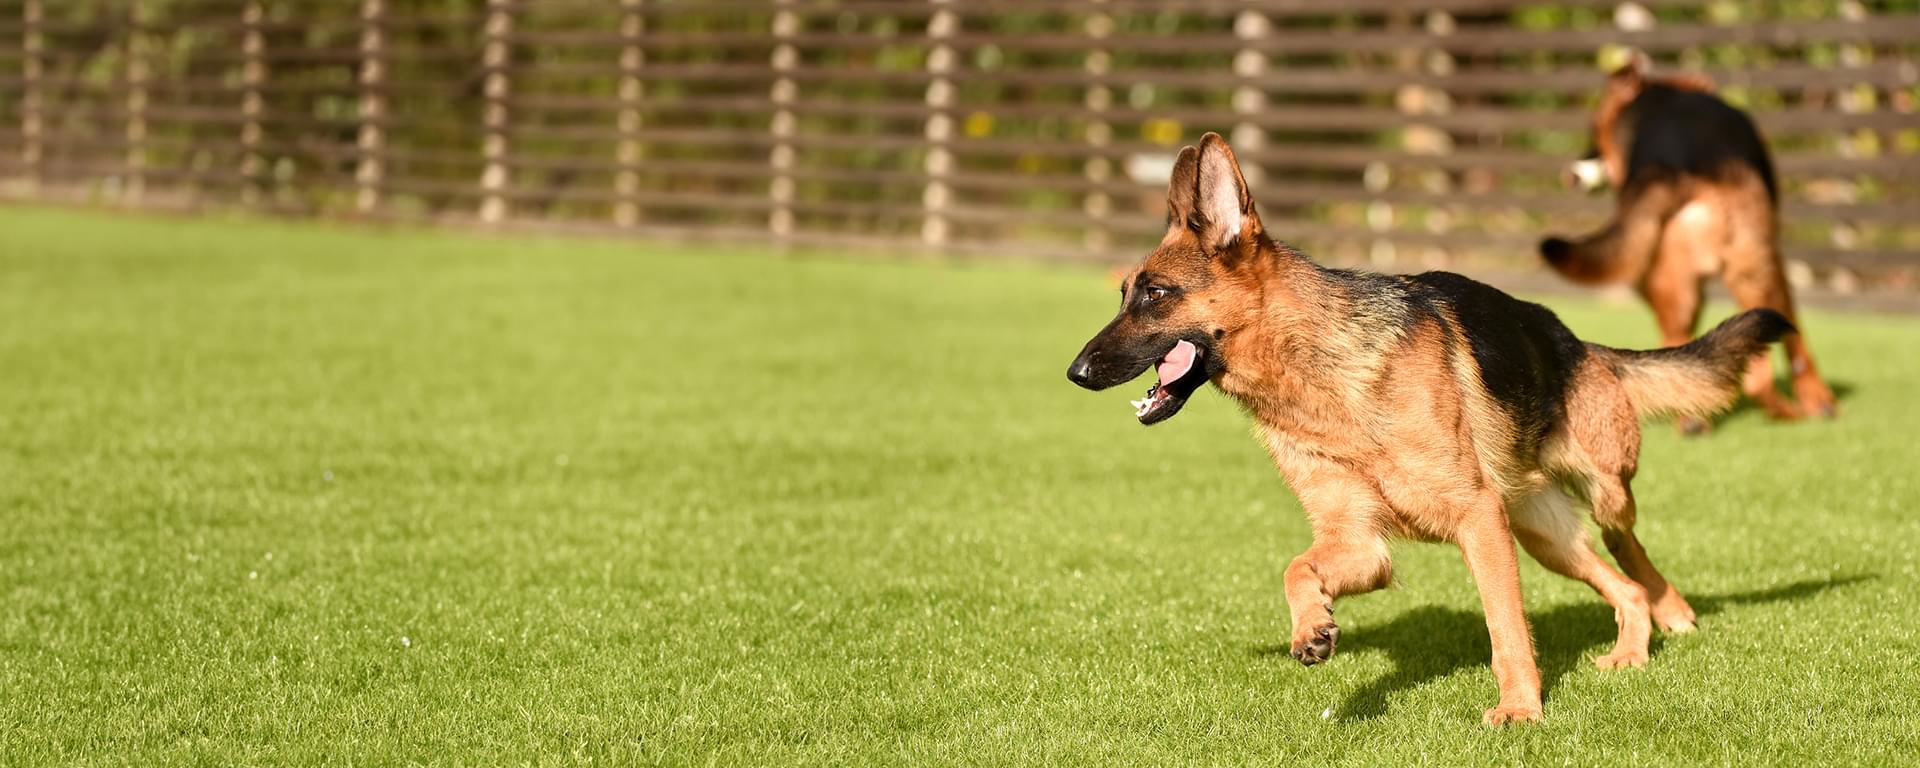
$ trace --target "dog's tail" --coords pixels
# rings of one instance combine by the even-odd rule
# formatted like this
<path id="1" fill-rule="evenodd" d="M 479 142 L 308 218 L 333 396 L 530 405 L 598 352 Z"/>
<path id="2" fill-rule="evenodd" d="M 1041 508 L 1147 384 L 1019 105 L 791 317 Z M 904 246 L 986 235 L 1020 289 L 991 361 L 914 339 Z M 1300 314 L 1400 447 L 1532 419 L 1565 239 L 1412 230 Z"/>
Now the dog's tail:
<path id="1" fill-rule="evenodd" d="M 1642 416 L 1709 416 L 1729 406 L 1738 396 L 1740 379 L 1749 359 L 1795 329 L 1791 322 L 1778 311 L 1763 308 L 1746 311 L 1726 320 L 1706 334 L 1680 347 L 1641 351 L 1611 349 L 1614 372 L 1624 386 L 1636 412 Z"/>
<path id="2" fill-rule="evenodd" d="M 1572 282 L 1590 285 L 1619 283 L 1636 280 L 1647 272 L 1656 253 L 1665 224 L 1686 201 L 1678 180 L 1635 178 L 1621 195 L 1615 218 L 1603 228 L 1579 240 L 1551 237 L 1539 243 L 1540 254 L 1549 265 Z"/>

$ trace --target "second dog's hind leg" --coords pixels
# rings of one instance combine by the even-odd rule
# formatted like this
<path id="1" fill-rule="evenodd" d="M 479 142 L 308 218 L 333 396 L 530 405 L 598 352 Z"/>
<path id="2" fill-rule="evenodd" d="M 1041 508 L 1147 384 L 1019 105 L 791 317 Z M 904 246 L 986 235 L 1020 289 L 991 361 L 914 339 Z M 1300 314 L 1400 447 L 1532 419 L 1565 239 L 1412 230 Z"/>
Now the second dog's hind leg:
<path id="1" fill-rule="evenodd" d="M 1765 409 L 1770 416 L 1787 419 L 1816 415 L 1830 417 L 1836 412 L 1834 395 L 1819 373 L 1803 335 L 1797 332 L 1786 335 L 1782 340 L 1790 363 L 1790 374 L 1796 400 L 1788 401 L 1776 391 L 1770 349 L 1756 356 L 1750 363 L 1743 385 L 1744 391 Z M 1761 243 L 1751 247 L 1766 254 L 1748 257 L 1737 269 L 1729 267 L 1726 277 L 1727 289 L 1743 309 L 1766 307 L 1779 311 L 1798 326 L 1800 322 L 1786 279 L 1779 266 L 1777 254 Z"/>
<path id="2" fill-rule="evenodd" d="M 1703 293 L 1702 278 L 1697 266 L 1701 251 L 1709 247 L 1702 242 L 1707 236 L 1684 222 L 1676 222 L 1664 232 L 1659 252 L 1639 286 L 1639 292 L 1652 310 L 1661 334 L 1663 347 L 1683 346 L 1694 338 L 1701 310 Z M 1711 428 L 1709 419 L 1685 415 L 1675 421 L 1682 434 L 1695 435 L 1705 433 Z"/>

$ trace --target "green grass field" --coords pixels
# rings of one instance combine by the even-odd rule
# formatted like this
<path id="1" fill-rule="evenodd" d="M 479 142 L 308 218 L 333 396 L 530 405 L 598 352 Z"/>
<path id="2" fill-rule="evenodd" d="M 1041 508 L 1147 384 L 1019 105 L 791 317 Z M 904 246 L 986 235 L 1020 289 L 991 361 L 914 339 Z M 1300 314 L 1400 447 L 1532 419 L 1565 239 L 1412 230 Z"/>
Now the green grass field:
<path id="1" fill-rule="evenodd" d="M 1544 724 L 1491 731 L 1479 719 L 1496 698 L 1475 590 L 1455 549 L 1419 543 L 1397 546 L 1395 588 L 1342 602 L 1340 655 L 1312 670 L 1290 660 L 1280 570 L 1309 541 L 1304 519 L 1233 404 L 1209 390 L 1167 425 L 1139 428 L 1127 403 L 1139 387 L 1090 395 L 1065 381 L 1064 366 L 1117 301 L 1100 271 L 1029 266 L 882 263 L 724 248 L 355 231 L 283 223 L 167 220 L 15 207 L 0 217 L 0 764 L 1143 764 L 1911 764 L 1920 754 L 1920 480 L 1920 320 L 1817 312 L 1805 324 L 1843 398 L 1839 422 L 1781 426 L 1743 410 L 1704 440 L 1649 427 L 1639 483 L 1643 535 L 1656 560 L 1703 614 L 1700 633 L 1658 640 L 1648 669 L 1601 673 L 1587 661 L 1612 644 L 1612 612 L 1585 588 L 1527 564 L 1522 572 L 1548 690 Z M 1645 346 L 1655 335 L 1644 307 L 1554 300 L 1568 323 L 1591 340 Z"/>

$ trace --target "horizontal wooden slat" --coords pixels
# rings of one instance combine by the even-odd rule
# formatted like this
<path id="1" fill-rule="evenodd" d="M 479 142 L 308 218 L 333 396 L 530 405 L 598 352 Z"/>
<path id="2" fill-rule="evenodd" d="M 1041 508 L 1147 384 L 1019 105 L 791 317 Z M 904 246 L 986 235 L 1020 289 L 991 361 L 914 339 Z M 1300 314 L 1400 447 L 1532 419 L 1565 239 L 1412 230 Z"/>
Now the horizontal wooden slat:
<path id="1" fill-rule="evenodd" d="M 940 113 L 984 114 L 998 118 L 1054 118 L 1121 123 L 1167 120 L 1203 124 L 1228 121 L 1277 130 L 1330 130 L 1373 131 L 1397 129 L 1416 124 L 1466 132 L 1544 129 L 1579 130 L 1589 127 L 1592 115 L 1584 110 L 1539 110 L 1491 107 L 1469 107 L 1442 113 L 1410 114 L 1393 108 L 1334 105 L 1295 106 L 1275 105 L 1250 114 L 1229 114 L 1219 110 L 1188 108 L 1147 109 L 1111 108 L 1097 112 L 1075 104 L 1022 102 L 982 104 L 961 103 L 946 109 L 931 107 L 922 102 L 886 102 L 802 100 L 782 105 L 762 97 L 693 97 L 681 100 L 627 105 L 598 98 L 530 96 L 507 101 L 512 107 L 536 111 L 571 112 L 607 115 L 631 108 L 647 113 L 733 114 L 760 115 L 786 110 L 800 115 L 921 119 Z M 1798 131 L 1826 133 L 1858 129 L 1887 130 L 1920 127 L 1920 114 L 1883 111 L 1855 113 L 1799 110 L 1762 112 L 1755 117 L 1765 133 Z"/>
<path id="2" fill-rule="evenodd" d="M 237 4 L 230 15 L 197 15 L 185 23 L 148 22 L 135 25 L 122 18 L 81 21 L 65 20 L 56 18 L 43 20 L 37 27 L 46 35 L 115 34 L 136 31 L 159 35 L 176 33 L 184 29 L 199 32 L 242 32 L 248 27 Z M 355 13 L 332 18 L 313 18 L 296 21 L 262 21 L 258 25 L 259 30 L 269 33 L 303 33 L 311 37 L 333 36 L 350 39 L 363 25 Z M 477 15 L 465 18 L 447 14 L 420 16 L 388 15 L 381 20 L 379 28 L 391 32 L 430 30 L 442 31 L 450 27 L 479 25 L 481 20 Z M 17 36 L 25 31 L 25 24 L 15 16 L 0 21 L 0 35 Z"/>
<path id="3" fill-rule="evenodd" d="M 262 89 L 263 93 L 285 95 L 308 95 L 316 93 L 349 93 L 359 90 L 391 95 L 447 95 L 448 86 L 438 83 L 383 83 L 371 86 L 363 86 L 345 81 L 334 83 L 313 81 L 313 71 L 301 71 L 292 75 L 297 79 L 271 79 Z M 157 81 L 149 84 L 149 91 L 157 93 L 223 93 L 237 96 L 245 90 L 245 85 L 236 77 L 226 78 L 190 78 Z M 48 76 L 41 79 L 40 86 L 55 92 L 50 98 L 50 106 L 57 107 L 65 97 L 60 92 L 68 90 L 124 96 L 127 89 L 125 80 L 98 81 L 86 78 L 66 76 Z M 12 75 L 0 76 L 0 89 L 18 89 L 25 85 L 24 78 Z"/>
<path id="4" fill-rule="evenodd" d="M 293 48 L 268 46 L 260 55 L 261 59 L 270 64 L 328 64 L 357 65 L 365 59 L 365 55 L 355 47 L 323 48 Z M 380 60 L 391 63 L 478 61 L 473 51 L 451 50 L 427 50 L 409 46 L 384 49 L 379 56 Z M 192 59 L 203 63 L 225 63 L 237 65 L 246 61 L 246 53 L 236 49 L 211 48 L 193 51 Z"/>
<path id="5" fill-rule="evenodd" d="M 1556 175 L 1571 158 L 1514 150 L 1462 149 L 1447 154 L 1427 155 L 1383 150 L 1367 145 L 1289 145 L 1242 153 L 1242 160 L 1274 168 L 1361 170 L 1375 164 L 1404 169 L 1434 168 L 1454 171 L 1478 168 Z M 909 150 L 924 146 L 919 139 L 908 136 L 796 136 L 781 140 L 766 132 L 713 129 L 643 129 L 626 135 L 614 128 L 518 126 L 511 133 L 527 138 L 611 142 L 627 137 L 656 145 L 768 147 L 780 140 L 803 148 L 876 150 Z M 1920 155 L 1894 155 L 1878 157 L 1842 157 L 1821 153 L 1782 153 L 1775 158 L 1783 174 L 1870 175 L 1893 180 L 1920 180 Z M 951 142 L 948 146 L 961 155 L 996 156 L 1035 154 L 1078 157 L 1171 153 L 1174 147 L 1132 142 L 1100 146 L 1058 140 L 970 139 Z M 222 125 L 238 122 L 233 115 L 220 111 L 156 110 L 148 116 L 154 123 L 204 121 Z M 111 133 L 89 138 L 60 133 L 46 138 L 47 146 L 69 145 L 84 148 L 124 147 L 125 140 Z M 316 145 L 268 147 L 268 151 L 327 151 Z M 343 157 L 353 156 L 350 144 L 334 152 Z M 304 119 L 281 117 L 266 121 L 304 123 Z M 162 138 L 155 143 L 164 147 L 177 141 Z M 587 167 L 605 166 L 588 160 Z M 1031 181 L 1012 181 L 1023 186 Z"/>
<path id="6" fill-rule="evenodd" d="M 1005 0 L 969 0 L 953 3 L 946 8 L 963 17 L 997 17 L 1009 14 L 1079 14 L 1088 12 L 1215 15 L 1229 15 L 1250 9 L 1280 18 L 1383 13 L 1407 10 L 1404 0 L 1339 0 L 1338 4 L 1311 0 L 1111 0 L 1105 3 L 1088 0 L 1031 0 L 1022 3 Z M 802 16 L 857 14 L 923 19 L 937 10 L 932 4 L 891 0 L 839 0 L 832 2 L 799 2 L 788 7 Z M 656 15 L 702 12 L 719 15 L 769 11 L 766 0 L 671 0 L 645 3 L 639 10 Z M 1537 5 L 1527 0 L 1427 0 L 1417 6 L 1420 11 L 1439 10 L 1458 13 L 1500 11 Z M 524 0 L 511 6 L 521 12 L 554 15 L 605 13 L 605 5 L 587 0 Z M 1555 4 L 1564 7 L 1612 8 L 1615 0 L 1569 0 Z M 1684 5 L 1683 0 L 1655 0 L 1643 6 Z"/>
<path id="7" fill-rule="evenodd" d="M 1611 210 L 1610 199 L 1575 194 L 1441 193 L 1406 190 L 1370 191 L 1356 184 L 1334 184 L 1281 179 L 1256 190 L 1256 199 L 1264 205 L 1288 205 L 1379 202 L 1465 209 L 1524 209 L 1541 212 L 1599 215 Z M 1043 176 L 958 172 L 944 177 L 948 184 L 962 190 L 1019 191 L 1040 189 L 1081 193 L 1101 192 L 1126 198 L 1154 199 L 1164 192 L 1159 185 L 1120 181 L 1092 182 L 1076 176 Z M 1818 217 L 1835 220 L 1905 223 L 1912 220 L 1912 206 L 1893 203 L 1815 204 L 1789 200 L 1785 210 L 1787 217 Z M 631 167 L 647 174 L 672 173 L 701 177 L 764 181 L 778 174 L 760 162 L 645 160 Z M 924 173 L 911 171 L 864 171 L 801 167 L 784 174 L 803 181 L 828 181 L 855 184 L 922 184 L 928 179 Z M 520 169 L 609 172 L 614 168 L 607 162 L 587 159 L 516 156 L 507 164 Z M 393 161 L 457 162 L 476 167 L 481 159 L 477 153 L 389 148 L 373 155 Z M 275 145 L 259 146 L 261 154 L 318 153 L 346 160 L 359 155 L 352 146 L 328 147 Z M 238 155 L 246 148 L 234 143 L 196 146 L 201 151 Z M 124 139 L 107 139 L 86 145 L 119 148 L 125 147 Z M 97 166 L 103 172 L 120 172 L 125 166 L 118 160 Z M 445 184 L 443 191 L 465 191 L 471 184 Z M 539 196 L 538 191 L 525 191 L 525 196 Z"/>
<path id="8" fill-rule="evenodd" d="M 1075 70 L 1031 70 L 1019 72 L 958 71 L 949 77 L 957 82 L 990 84 L 1128 87 L 1141 84 L 1224 92 L 1240 86 L 1277 93 L 1389 92 L 1407 86 L 1422 86 L 1467 93 L 1548 92 L 1581 93 L 1598 89 L 1602 81 L 1598 72 L 1563 70 L 1532 72 L 1463 72 L 1447 75 L 1317 68 L 1277 70 L 1259 78 L 1240 78 L 1225 74 L 1153 70 L 1097 75 Z M 1701 73 L 1723 86 L 1787 89 L 1851 87 L 1861 85 L 1887 87 L 1920 85 L 1920 63 L 1892 61 L 1851 68 L 1820 68 L 1795 65 L 1758 70 L 1709 69 Z M 850 79 L 867 82 L 923 85 L 935 78 L 921 70 L 885 71 L 823 67 L 798 67 L 784 73 L 761 64 L 664 64 L 641 68 L 633 74 L 644 80 L 682 80 L 712 83 L 769 83 L 782 76 L 801 82 L 824 83 Z M 198 79 L 153 82 L 152 90 L 238 94 L 246 87 L 238 78 Z M 620 73 L 615 67 L 569 65 L 528 66 L 527 74 L 545 77 L 617 79 Z M 267 93 L 352 92 L 364 87 L 349 82 L 319 83 L 303 80 L 269 80 L 262 90 Z M 99 89 L 111 93 L 124 93 L 124 82 L 49 76 L 41 80 L 43 87 Z M 375 92 L 400 95 L 445 94 L 445 85 L 388 82 L 363 88 Z M 0 75 L 0 88 L 15 89 L 24 85 L 23 77 Z M 470 76 L 478 80 L 481 67 Z"/>
<path id="9" fill-rule="evenodd" d="M 1364 168 L 1374 163 L 1447 168 L 1486 167 L 1507 170 L 1559 171 L 1570 158 L 1516 150 L 1464 149 L 1433 155 L 1391 151 L 1359 144 L 1286 145 L 1241 154 L 1241 160 L 1299 167 Z M 767 146 L 780 141 L 803 147 L 874 149 L 907 149 L 927 146 L 921 137 L 904 135 L 879 136 L 799 135 L 779 139 L 766 131 L 730 129 L 646 128 L 626 133 L 610 127 L 516 126 L 511 133 L 532 138 L 609 141 L 627 136 L 646 142 L 700 146 Z M 1140 142 L 1120 142 L 1104 145 L 1057 139 L 1008 138 L 956 139 L 944 145 L 960 154 L 997 155 L 1043 154 L 1063 157 L 1118 156 L 1142 153 L 1173 153 L 1178 147 Z M 1873 171 L 1905 176 L 1920 171 L 1920 155 L 1894 155 L 1877 158 L 1848 158 L 1783 154 L 1779 161 L 1790 169 L 1840 173 Z"/>
<path id="10" fill-rule="evenodd" d="M 1920 35 L 1920 18 L 1896 17 L 1860 22 L 1838 20 L 1748 23 L 1735 25 L 1671 24 L 1638 32 L 1611 28 L 1524 31 L 1507 28 L 1461 28 L 1449 34 L 1364 28 L 1299 30 L 1281 28 L 1251 41 L 1223 33 L 1214 36 L 1176 35 L 1145 37 L 1109 37 L 1098 42 L 1105 49 L 1176 53 L 1209 50 L 1249 49 L 1293 55 L 1310 54 L 1436 50 L 1462 54 L 1502 54 L 1526 51 L 1590 52 L 1606 45 L 1626 45 L 1653 52 L 1717 44 L 1740 43 L 1786 47 L 1818 42 L 1843 42 L 1872 44 L 1907 43 Z M 957 37 L 951 44 L 961 48 L 991 46 L 1011 50 L 1080 51 L 1089 47 L 1087 37 L 1071 35 L 981 35 Z"/>
<path id="11" fill-rule="evenodd" d="M 1243 86 L 1273 93 L 1315 94 L 1392 91 L 1409 86 L 1432 87 L 1460 93 L 1552 92 L 1581 93 L 1596 90 L 1604 82 L 1599 72 L 1582 70 L 1504 71 L 1464 70 L 1449 74 L 1325 68 L 1280 68 L 1258 77 L 1239 77 L 1226 72 L 1204 71 L 1141 70 L 1094 73 L 1073 69 L 1030 69 L 1015 71 L 984 71 L 966 68 L 941 77 L 922 70 L 882 70 L 800 65 L 783 71 L 762 64 L 661 64 L 639 68 L 632 75 L 643 80 L 677 80 L 718 83 L 770 83 L 779 77 L 804 83 L 855 82 L 866 84 L 924 85 L 938 78 L 966 84 L 994 84 L 1028 86 L 1125 87 L 1148 85 L 1197 90 L 1226 91 Z M 1739 71 L 1710 69 L 1701 73 L 1724 85 L 1788 89 L 1823 88 L 1864 84 L 1891 86 L 1920 84 L 1920 67 L 1910 62 L 1891 62 L 1846 69 L 1791 66 Z M 508 67 L 543 79 L 616 78 L 618 71 L 596 65 L 522 63 Z"/>
<path id="12" fill-rule="evenodd" d="M 1442 193 L 1394 189 L 1375 192 L 1358 185 L 1280 179 L 1256 191 L 1256 199 L 1264 204 L 1359 203 L 1379 202 L 1465 209 L 1523 209 L 1551 213 L 1601 215 L 1612 210 L 1611 198 L 1567 192 L 1555 194 L 1481 193 Z M 924 184 L 929 178 L 925 172 L 797 167 L 781 173 L 763 162 L 646 159 L 631 167 L 641 173 L 765 181 L 782 174 L 801 181 L 837 182 L 855 186 Z M 1093 182 L 1082 177 L 970 172 L 950 172 L 943 180 L 956 189 L 982 191 L 1061 191 L 1082 194 L 1100 192 L 1128 199 L 1156 199 L 1165 192 L 1162 185 L 1119 181 Z M 1891 203 L 1813 204 L 1789 200 L 1786 205 L 1787 216 L 1816 216 L 1839 220 L 1901 222 L 1911 219 L 1910 207 Z M 581 172 L 610 173 L 618 169 L 601 158 L 514 156 L 507 161 L 510 167 Z M 393 149 L 379 154 L 390 159 L 453 161 L 478 166 L 478 154 Z"/>
<path id="13" fill-rule="evenodd" d="M 1900 44 L 1920 36 L 1920 20 L 1897 17 L 1867 21 L 1805 21 L 1728 25 L 1681 24 L 1660 26 L 1640 32 L 1613 28 L 1524 31 L 1507 28 L 1463 28 L 1448 34 L 1381 28 L 1313 29 L 1281 28 L 1252 40 L 1231 35 L 1223 22 L 1217 32 L 1113 35 L 1096 40 L 1082 34 L 1038 33 L 1021 34 L 975 33 L 942 37 L 939 44 L 961 50 L 989 48 L 1013 52 L 1079 53 L 1095 48 L 1119 52 L 1186 54 L 1207 51 L 1255 50 L 1278 55 L 1373 53 L 1426 49 L 1461 54 L 1507 54 L 1532 51 L 1589 52 L 1608 45 L 1628 45 L 1655 53 L 1702 46 L 1735 43 L 1789 47 L 1818 42 Z M 926 47 L 933 41 L 923 34 L 870 35 L 815 32 L 776 37 L 764 32 L 651 33 L 628 39 L 614 32 L 522 30 L 513 39 L 526 46 L 610 47 L 634 44 L 652 49 L 727 50 L 767 50 L 781 44 L 811 49 L 864 50 L 892 47 Z"/>

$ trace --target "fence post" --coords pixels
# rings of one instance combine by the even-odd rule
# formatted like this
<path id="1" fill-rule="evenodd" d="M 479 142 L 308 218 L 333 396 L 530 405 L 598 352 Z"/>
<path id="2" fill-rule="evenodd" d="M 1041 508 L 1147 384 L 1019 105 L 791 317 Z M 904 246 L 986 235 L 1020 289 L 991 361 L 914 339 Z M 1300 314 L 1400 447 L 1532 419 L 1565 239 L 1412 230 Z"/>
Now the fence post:
<path id="1" fill-rule="evenodd" d="M 264 103 L 262 92 L 266 74 L 264 55 L 265 42 L 262 27 L 264 9 L 260 0 L 248 0 L 242 11 L 243 33 L 242 51 L 243 55 L 242 75 L 243 89 L 241 109 L 242 115 L 241 137 L 242 155 L 240 170 L 242 204 L 252 206 L 258 202 L 260 191 L 260 176 L 265 163 L 260 148 L 263 135 L 261 120 Z"/>
<path id="2" fill-rule="evenodd" d="M 360 16 L 360 66 L 358 74 L 358 133 L 356 143 L 356 211 L 363 215 L 374 213 L 380 205 L 384 173 L 386 102 L 384 87 L 386 71 L 385 57 L 387 44 L 384 26 L 385 0 L 362 0 Z"/>
<path id="3" fill-rule="evenodd" d="M 1109 218 L 1112 210 L 1112 199 L 1105 186 L 1112 178 L 1112 158 L 1100 151 L 1089 156 L 1083 165 L 1083 177 L 1091 186 L 1082 201 L 1083 212 L 1091 219 L 1091 225 L 1085 234 L 1084 247 L 1094 255 L 1104 255 L 1112 248 L 1112 235 Z M 1083 67 L 1084 73 L 1097 78 L 1110 73 L 1112 56 L 1105 42 L 1114 30 L 1114 19 L 1105 9 L 1107 0 L 1094 0 L 1094 9 L 1084 22 L 1084 30 L 1091 41 Z M 1089 115 L 1085 138 L 1090 147 L 1102 151 L 1112 143 L 1112 127 L 1103 114 L 1112 106 L 1112 89 L 1103 80 L 1089 84 L 1084 102 Z"/>
<path id="4" fill-rule="evenodd" d="M 22 45 L 23 49 L 21 119 L 22 146 L 21 157 L 27 194 L 38 194 L 42 180 L 44 151 L 42 141 L 44 100 L 41 85 L 43 69 L 44 39 L 41 28 L 44 17 L 43 0 L 24 0 L 23 7 Z"/>
<path id="5" fill-rule="evenodd" d="M 137 206 L 143 201 L 149 157 L 147 148 L 149 95 L 148 88 L 150 73 L 147 57 L 147 42 L 143 26 L 145 19 L 142 0 L 134 0 L 128 5 L 126 37 L 124 41 L 126 92 L 125 154 L 124 161 L 126 176 L 123 189 L 123 202 Z"/>
<path id="6" fill-rule="evenodd" d="M 931 76 L 925 98 L 930 111 L 924 126 L 924 139 L 927 145 L 923 169 L 927 178 L 923 191 L 922 242 L 938 249 L 950 240 L 950 223 L 947 212 L 951 202 L 951 189 L 948 183 L 955 159 L 949 145 L 953 131 L 952 108 L 955 102 L 955 86 L 949 75 L 954 71 L 957 54 L 947 42 L 959 28 L 959 17 L 951 8 L 951 0 L 929 0 L 936 9 L 928 23 L 929 50 L 926 67 Z"/>
<path id="7" fill-rule="evenodd" d="M 1237 155 L 1248 159 L 1242 161 L 1242 172 L 1249 187 L 1259 188 L 1264 182 L 1264 166 L 1257 159 L 1267 143 L 1264 127 L 1250 119 L 1264 113 L 1268 104 L 1267 93 L 1261 85 L 1269 67 L 1269 59 L 1258 43 L 1270 35 L 1272 23 L 1269 17 L 1257 10 L 1244 10 L 1235 15 L 1234 34 L 1241 44 L 1233 59 L 1233 73 L 1241 82 L 1235 87 L 1232 98 L 1232 109 L 1237 119 L 1231 133 L 1232 143 Z"/>
<path id="8" fill-rule="evenodd" d="M 1440 156 L 1452 154 L 1456 148 L 1454 134 L 1440 124 L 1427 120 L 1407 126 L 1407 151 Z M 1417 67 L 1427 75 L 1444 78 L 1455 74 L 1459 65 L 1453 54 L 1436 39 L 1436 44 L 1418 51 Z M 1454 97 L 1444 84 L 1421 88 L 1419 104 L 1409 105 L 1411 111 L 1432 117 L 1443 116 L 1453 111 Z M 1429 39 L 1451 36 L 1457 31 L 1458 21 L 1451 13 L 1443 9 L 1430 9 L 1420 21 Z M 1444 244 L 1435 243 L 1418 249 L 1416 258 L 1420 268 L 1440 268 L 1446 266 L 1456 258 Z M 1429 233 L 1441 234 L 1452 227 L 1452 212 L 1448 207 L 1428 205 L 1423 212 L 1424 226 Z M 1447 170 L 1431 169 L 1419 180 L 1425 192 L 1437 194 L 1451 192 L 1456 182 Z M 1412 266 L 1406 254 L 1398 254 L 1402 267 Z M 1475 135 L 1469 141 L 1480 142 L 1485 138 Z M 1386 226 L 1394 225 L 1393 217 L 1388 216 Z"/>
<path id="9" fill-rule="evenodd" d="M 1879 96 L 1876 86 L 1869 80 L 1852 85 L 1840 85 L 1835 102 L 1843 114 L 1865 114 L 1876 111 Z M 1860 128 L 1841 138 L 1841 148 L 1846 154 L 1858 157 L 1872 157 L 1886 152 L 1885 136 L 1872 128 Z M 1858 221 L 1836 216 L 1827 232 L 1829 243 L 1838 249 L 1851 250 L 1860 247 L 1862 238 Z M 1845 69 L 1855 69 L 1867 66 L 1875 56 L 1873 46 L 1868 44 L 1842 44 L 1838 48 L 1840 66 Z M 1860 288 L 1858 275 L 1844 264 L 1836 264 L 1829 269 L 1828 287 L 1837 293 L 1856 294 Z M 1870 23 L 1868 6 L 1858 0 L 1844 0 L 1837 8 L 1840 18 L 1857 25 Z M 1813 272 L 1811 267 L 1799 259 L 1787 261 L 1788 279 Z M 1848 179 L 1846 185 L 1858 188 L 1859 179 Z"/>
<path id="10" fill-rule="evenodd" d="M 616 226 L 631 227 L 640 221 L 640 207 L 635 199 L 639 189 L 639 166 L 642 154 L 638 133 L 642 125 L 641 103 L 644 97 L 644 84 L 640 77 L 640 70 L 644 66 L 645 54 L 640 39 L 645 29 L 645 18 L 641 8 L 642 0 L 621 0 L 621 17 L 620 34 L 622 41 L 620 64 L 621 76 L 618 87 L 619 108 L 617 122 L 620 135 L 616 150 L 617 173 L 615 179 L 616 204 L 613 212 Z"/>
<path id="11" fill-rule="evenodd" d="M 483 146 L 484 167 L 480 182 L 482 197 L 479 215 L 481 222 L 491 224 L 503 221 L 509 212 L 506 194 L 511 179 L 507 163 L 508 145 L 508 108 L 506 101 L 509 94 L 510 35 L 512 27 L 511 0 L 488 0 L 483 55 L 483 65 L 485 69 L 483 126 L 485 131 Z"/>
<path id="12" fill-rule="evenodd" d="M 792 171 L 795 164 L 796 154 L 793 138 L 796 133 L 796 117 L 791 107 L 797 98 L 797 82 L 790 76 L 798 62 L 798 51 L 791 39 L 799 31 L 800 19 L 794 8 L 794 0 L 776 0 L 772 31 L 777 43 L 771 55 L 771 65 L 776 73 L 770 92 L 770 99 L 775 109 L 771 117 L 770 130 L 773 140 L 770 155 L 771 177 L 768 190 L 771 204 L 768 222 L 769 229 L 776 242 L 784 244 L 791 240 L 795 222 L 793 207 L 796 186 Z"/>

